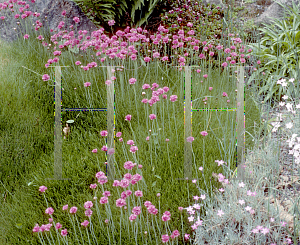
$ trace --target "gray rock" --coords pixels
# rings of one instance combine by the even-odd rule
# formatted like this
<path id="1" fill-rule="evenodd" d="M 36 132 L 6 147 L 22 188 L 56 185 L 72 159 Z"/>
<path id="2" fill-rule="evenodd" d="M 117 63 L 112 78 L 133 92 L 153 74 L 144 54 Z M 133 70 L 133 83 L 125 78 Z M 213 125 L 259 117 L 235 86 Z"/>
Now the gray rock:
<path id="1" fill-rule="evenodd" d="M 288 10 L 290 6 L 291 7 L 293 8 L 292 0 L 275 0 L 277 1 L 273 1 L 273 3 L 258 17 L 254 19 L 254 24 L 258 25 L 262 25 L 262 23 L 268 24 L 272 24 L 273 23 L 273 19 L 272 18 L 283 20 L 285 17 L 286 16 L 284 15 L 289 16 L 288 11 L 278 4 L 277 2 L 282 3 Z M 298 0 L 294 0 L 295 5 L 299 7 L 300 7 L 300 1 Z"/>
<path id="2" fill-rule="evenodd" d="M 35 24 L 38 19 L 43 25 L 39 31 L 40 31 L 43 27 L 48 34 L 51 29 L 59 31 L 58 26 L 61 21 L 65 22 L 64 27 L 60 30 L 66 30 L 71 31 L 70 24 L 74 26 L 73 30 L 75 31 L 77 25 L 77 31 L 82 30 L 87 30 L 89 35 L 95 30 L 100 29 L 93 22 L 86 17 L 80 8 L 73 2 L 69 0 L 37 0 L 33 3 L 27 0 L 26 4 L 29 4 L 30 8 L 23 10 L 28 11 L 40 13 L 39 17 L 30 16 L 24 20 L 20 16 L 18 20 L 14 19 L 15 14 L 20 14 L 19 8 L 24 6 L 14 4 L 14 11 L 12 14 L 8 7 L 0 12 L 0 16 L 4 16 L 6 17 L 4 21 L 0 19 L 0 38 L 5 41 L 9 43 L 15 41 L 19 37 L 23 38 L 24 34 L 25 34 L 30 30 L 35 31 L 33 24 Z M 73 19 L 75 16 L 80 18 L 80 22 L 76 24 Z M 66 11 L 66 17 L 62 16 L 63 9 Z M 26 20 L 27 26 L 21 24 L 25 22 Z M 0 3 L 6 2 L 4 0 L 0 0 Z M 17 21 L 22 22 L 17 26 Z M 17 27 L 17 30 L 12 29 Z M 51 35 L 55 34 L 52 31 Z"/>

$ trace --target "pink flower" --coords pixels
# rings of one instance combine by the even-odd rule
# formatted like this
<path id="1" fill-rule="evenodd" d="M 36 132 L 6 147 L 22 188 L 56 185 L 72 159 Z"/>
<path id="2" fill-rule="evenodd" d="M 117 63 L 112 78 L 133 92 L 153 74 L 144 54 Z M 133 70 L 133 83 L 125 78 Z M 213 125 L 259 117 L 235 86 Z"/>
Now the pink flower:
<path id="1" fill-rule="evenodd" d="M 109 22 L 108 20 L 108 25 L 111 26 L 112 26 L 116 23 L 115 22 L 114 20 L 110 20 Z"/>
<path id="2" fill-rule="evenodd" d="M 82 63 L 80 61 L 76 61 L 75 63 L 76 65 L 80 65 Z"/>
<path id="3" fill-rule="evenodd" d="M 209 91 L 211 91 L 213 88 L 214 87 L 209 87 Z"/>
<path id="4" fill-rule="evenodd" d="M 156 119 L 156 115 L 154 114 L 150 114 L 149 116 L 150 120 Z"/>
<path id="5" fill-rule="evenodd" d="M 85 84 L 84 82 L 84 87 L 88 87 L 92 84 L 90 82 L 86 82 Z"/>
<path id="6" fill-rule="evenodd" d="M 107 80 L 105 83 L 107 85 L 109 85 L 113 82 L 111 80 Z"/>
<path id="7" fill-rule="evenodd" d="M 101 203 L 99 204 L 103 204 L 108 203 L 108 197 L 104 196 L 105 197 L 101 197 L 99 202 Z"/>
<path id="8" fill-rule="evenodd" d="M 92 152 L 93 153 L 97 153 L 98 150 L 97 149 L 93 149 Z"/>
<path id="9" fill-rule="evenodd" d="M 102 177 L 98 179 L 98 183 L 100 183 L 102 185 L 106 183 L 108 182 L 106 181 L 108 181 L 106 176 L 104 175 L 105 176 L 100 176 Z"/>
<path id="10" fill-rule="evenodd" d="M 162 217 L 162 221 L 166 221 L 165 222 L 169 220 L 170 220 L 170 216 L 164 214 Z"/>
<path id="11" fill-rule="evenodd" d="M 222 210 L 218 210 L 218 214 L 217 215 L 221 217 L 224 213 Z"/>
<path id="12" fill-rule="evenodd" d="M 204 74 L 203 77 L 206 78 L 209 76 L 206 74 Z"/>
<path id="13" fill-rule="evenodd" d="M 209 134 L 205 131 L 202 131 L 201 134 L 203 136 L 205 136 Z"/>
<path id="14" fill-rule="evenodd" d="M 125 120 L 127 121 L 131 121 L 132 116 L 129 114 L 125 116 Z"/>
<path id="15" fill-rule="evenodd" d="M 52 207 L 50 207 L 46 209 L 45 212 L 47 214 L 52 215 L 54 211 Z"/>
<path id="16" fill-rule="evenodd" d="M 194 141 L 194 137 L 191 136 L 187 138 L 187 142 L 192 143 Z"/>
<path id="17" fill-rule="evenodd" d="M 40 192 L 45 192 L 46 189 L 47 191 L 47 187 L 45 186 L 40 186 L 39 189 Z"/>
<path id="18" fill-rule="evenodd" d="M 136 81 L 138 81 L 134 78 L 130 78 L 129 81 L 130 84 L 135 84 Z"/>
<path id="19" fill-rule="evenodd" d="M 193 23 L 189 22 L 187 23 L 187 27 L 192 27 L 193 25 Z"/>
<path id="20" fill-rule="evenodd" d="M 66 11 L 64 11 L 66 10 L 62 11 L 61 15 L 62 13 L 62 16 L 66 16 Z"/>
<path id="21" fill-rule="evenodd" d="M 142 197 L 143 195 L 142 191 L 138 190 L 136 192 L 135 190 L 135 195 L 138 197 Z"/>
<path id="22" fill-rule="evenodd" d="M 68 205 L 64 205 L 62 209 L 64 210 L 62 211 L 67 210 L 68 210 Z"/>
<path id="23" fill-rule="evenodd" d="M 44 81 L 48 81 L 50 78 L 51 77 L 47 74 L 44 74 L 42 77 L 42 78 Z"/>
<path id="24" fill-rule="evenodd" d="M 148 62 L 152 59 L 149 57 L 145 57 L 144 60 L 146 62 Z"/>
<path id="25" fill-rule="evenodd" d="M 100 135 L 104 137 L 106 137 L 108 134 L 107 130 L 104 130 L 100 132 Z"/>
<path id="26" fill-rule="evenodd" d="M 96 189 L 97 185 L 98 184 L 91 184 L 90 187 L 92 189 Z"/>
<path id="27" fill-rule="evenodd" d="M 178 99 L 177 95 L 171 95 L 170 97 L 170 101 L 174 102 Z"/>
<path id="28" fill-rule="evenodd" d="M 77 212 L 77 208 L 78 207 L 74 206 L 70 208 L 70 212 L 71 214 L 75 214 Z"/>
<path id="29" fill-rule="evenodd" d="M 89 221 L 85 220 L 85 221 L 81 223 L 81 225 L 87 227 L 89 223 Z"/>
<path id="30" fill-rule="evenodd" d="M 137 146 L 133 146 L 131 147 L 130 148 L 130 152 L 135 153 L 138 149 L 138 147 Z"/>
<path id="31" fill-rule="evenodd" d="M 111 155 L 115 153 L 115 149 L 113 148 L 111 148 L 107 150 L 107 152 L 110 156 Z"/>
<path id="32" fill-rule="evenodd" d="M 259 60 L 258 59 L 257 64 L 261 64 L 261 61 Z"/>
<path id="33" fill-rule="evenodd" d="M 73 19 L 75 23 L 79 23 L 80 21 L 81 20 L 77 17 L 74 17 Z"/>
<path id="34" fill-rule="evenodd" d="M 126 205 L 126 201 L 124 199 L 120 198 L 121 199 L 117 199 L 116 202 L 116 206 L 118 207 L 122 207 Z"/>
<path id="35" fill-rule="evenodd" d="M 27 35 L 26 33 L 24 36 L 24 39 L 28 39 L 29 37 L 28 33 Z"/>
<path id="36" fill-rule="evenodd" d="M 131 222 L 137 218 L 138 217 L 134 214 L 131 214 L 129 218 L 129 219 Z"/>
<path id="37" fill-rule="evenodd" d="M 166 235 L 162 235 L 162 242 L 165 243 L 169 241 L 169 237 L 166 233 Z"/>
<path id="38" fill-rule="evenodd" d="M 93 213 L 91 209 L 87 209 L 85 212 L 85 214 L 87 217 L 91 217 L 92 213 Z"/>
<path id="39" fill-rule="evenodd" d="M 63 227 L 62 226 L 60 223 L 56 223 L 56 226 L 55 227 L 57 231 L 59 229 Z"/>
<path id="40" fill-rule="evenodd" d="M 122 133 L 123 132 L 117 132 L 116 135 L 116 137 L 121 137 Z"/>
<path id="41" fill-rule="evenodd" d="M 186 239 L 184 240 L 189 240 L 190 236 L 190 234 L 185 234 L 184 238 Z"/>
<path id="42" fill-rule="evenodd" d="M 67 229 L 65 229 L 61 231 L 61 235 L 64 236 L 66 236 L 68 234 Z"/>
<path id="43" fill-rule="evenodd" d="M 93 202 L 89 201 L 87 201 L 86 203 L 85 201 L 84 207 L 85 209 L 89 209 L 93 207 Z"/>
<path id="44" fill-rule="evenodd" d="M 229 96 L 228 95 L 226 92 L 223 92 L 222 96 L 225 97 Z"/>
<path id="45" fill-rule="evenodd" d="M 225 63 L 222 63 L 221 67 L 222 66 L 226 68 L 228 66 L 227 62 L 223 62 Z"/>

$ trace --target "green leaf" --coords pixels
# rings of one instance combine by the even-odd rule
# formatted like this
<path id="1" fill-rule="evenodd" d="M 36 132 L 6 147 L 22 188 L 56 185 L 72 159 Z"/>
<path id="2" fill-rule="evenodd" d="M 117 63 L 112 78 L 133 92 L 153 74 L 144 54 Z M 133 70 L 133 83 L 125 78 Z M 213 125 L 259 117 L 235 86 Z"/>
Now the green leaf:
<path id="1" fill-rule="evenodd" d="M 156 185 L 156 181 L 152 183 L 152 187 L 154 187 Z"/>
<path id="2" fill-rule="evenodd" d="M 20 229 L 22 228 L 22 223 L 17 223 L 16 226 L 19 230 Z"/>
<path id="3" fill-rule="evenodd" d="M 161 177 L 157 175 L 153 175 L 156 177 L 160 179 L 161 179 Z"/>

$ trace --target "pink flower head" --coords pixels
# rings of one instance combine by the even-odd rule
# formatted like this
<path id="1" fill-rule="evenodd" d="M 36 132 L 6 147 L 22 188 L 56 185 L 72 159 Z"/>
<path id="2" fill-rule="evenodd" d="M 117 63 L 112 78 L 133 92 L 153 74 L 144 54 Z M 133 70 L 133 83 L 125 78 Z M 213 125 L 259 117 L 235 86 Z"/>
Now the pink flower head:
<path id="1" fill-rule="evenodd" d="M 150 120 L 156 119 L 156 115 L 154 114 L 150 114 L 149 116 Z"/>
<path id="2" fill-rule="evenodd" d="M 116 137 L 121 137 L 122 133 L 123 132 L 117 132 L 116 135 Z"/>
<path id="3" fill-rule="evenodd" d="M 138 190 L 136 192 L 135 190 L 135 195 L 138 197 L 142 197 L 143 195 L 142 191 Z"/>
<path id="4" fill-rule="evenodd" d="M 103 130 L 105 131 L 101 131 L 100 134 L 101 136 L 106 137 L 108 133 L 107 130 Z"/>
<path id="5" fill-rule="evenodd" d="M 89 209 L 93 207 L 93 202 L 89 201 L 87 201 L 86 203 L 85 201 L 84 207 L 85 209 Z"/>
<path id="6" fill-rule="evenodd" d="M 194 141 L 194 137 L 191 136 L 187 138 L 187 142 L 192 143 Z"/>
<path id="7" fill-rule="evenodd" d="M 209 91 L 211 91 L 213 88 L 214 87 L 209 87 Z"/>
<path id="8" fill-rule="evenodd" d="M 228 95 L 226 92 L 223 92 L 222 96 L 225 97 L 229 96 Z"/>
<path id="9" fill-rule="evenodd" d="M 24 36 L 24 39 L 28 39 L 29 37 L 28 33 L 27 35 L 26 33 Z"/>
<path id="10" fill-rule="evenodd" d="M 66 16 L 66 11 L 64 11 L 66 10 L 62 11 L 61 15 L 62 13 L 62 16 Z"/>
<path id="11" fill-rule="evenodd" d="M 132 116 L 129 114 L 125 116 L 125 120 L 127 121 L 131 121 Z"/>
<path id="12" fill-rule="evenodd" d="M 98 150 L 97 149 L 93 149 L 92 152 L 93 153 L 97 153 Z"/>
<path id="13" fill-rule="evenodd" d="M 110 156 L 111 155 L 115 153 L 115 149 L 113 148 L 111 148 L 107 150 L 107 152 Z"/>
<path id="14" fill-rule="evenodd" d="M 205 136 L 209 134 L 205 131 L 202 131 L 201 134 L 203 136 Z"/>
<path id="15" fill-rule="evenodd" d="M 90 187 L 92 189 L 96 189 L 97 188 L 97 184 L 91 184 Z"/>
<path id="16" fill-rule="evenodd" d="M 42 78 L 44 81 L 48 81 L 50 78 L 51 77 L 47 74 L 44 74 L 42 77 Z"/>
<path id="17" fill-rule="evenodd" d="M 101 203 L 99 204 L 103 204 L 108 203 L 108 197 L 104 196 L 105 197 L 101 197 L 99 202 Z"/>
<path id="18" fill-rule="evenodd" d="M 203 77 L 206 78 L 209 76 L 206 74 L 204 74 Z"/>
<path id="19" fill-rule="evenodd" d="M 144 84 L 142 87 L 142 89 L 146 89 L 150 88 L 150 85 L 148 84 Z"/>
<path id="20" fill-rule="evenodd" d="M 91 216 L 93 212 L 91 209 L 87 209 L 85 212 L 85 216 L 90 217 L 91 217 Z"/>
<path id="21" fill-rule="evenodd" d="M 55 227 L 57 231 L 59 229 L 63 227 L 62 226 L 60 223 L 56 223 L 56 226 Z"/>
<path id="22" fill-rule="evenodd" d="M 165 243 L 169 241 L 169 237 L 166 233 L 165 235 L 162 235 L 162 242 Z"/>
<path id="23" fill-rule="evenodd" d="M 107 85 L 109 85 L 113 82 L 111 80 L 107 80 L 105 83 Z"/>
<path id="24" fill-rule="evenodd" d="M 187 23 L 187 27 L 192 27 L 193 25 L 193 23 L 189 22 Z"/>
<path id="25" fill-rule="evenodd" d="M 64 236 L 66 236 L 68 234 L 67 229 L 65 229 L 61 231 L 61 235 Z"/>
<path id="26" fill-rule="evenodd" d="M 75 63 L 76 65 L 80 65 L 82 63 L 80 61 L 76 61 Z"/>
<path id="27" fill-rule="evenodd" d="M 129 219 L 131 222 L 137 218 L 138 217 L 134 214 L 131 214 L 129 218 Z"/>
<path id="28" fill-rule="evenodd" d="M 87 227 L 89 223 L 89 221 L 85 220 L 85 221 L 81 223 L 81 225 Z"/>
<path id="29" fill-rule="evenodd" d="M 126 205 L 126 201 L 124 199 L 120 198 L 121 199 L 117 199 L 116 202 L 116 206 L 118 207 L 122 207 Z"/>
<path id="30" fill-rule="evenodd" d="M 170 101 L 175 102 L 177 99 L 178 98 L 177 95 L 171 95 L 170 97 Z"/>
<path id="31" fill-rule="evenodd" d="M 50 207 L 46 209 L 45 212 L 47 214 L 52 215 L 54 211 L 52 207 Z"/>
<path id="32" fill-rule="evenodd" d="M 68 210 L 68 205 L 64 205 L 62 209 L 64 210 L 62 211 L 67 210 Z"/>
<path id="33" fill-rule="evenodd" d="M 47 187 L 45 186 L 40 186 L 39 189 L 40 192 L 45 192 L 46 189 L 47 191 Z"/>
<path id="34" fill-rule="evenodd" d="M 134 78 L 130 78 L 129 81 L 130 84 L 135 84 L 136 81 L 138 81 Z"/>
<path id="35" fill-rule="evenodd" d="M 146 62 L 150 62 L 151 58 L 149 57 L 145 57 L 144 60 Z"/>
<path id="36" fill-rule="evenodd" d="M 112 26 L 116 23 L 115 22 L 114 20 L 110 20 L 109 22 L 108 20 L 108 25 L 111 26 Z"/>
<path id="37" fill-rule="evenodd" d="M 80 21 L 81 20 L 77 17 L 74 17 L 73 19 L 75 23 L 79 23 Z"/>
<path id="38" fill-rule="evenodd" d="M 75 214 L 77 212 L 77 208 L 78 207 L 74 206 L 70 208 L 70 212 L 71 214 Z"/>
<path id="39" fill-rule="evenodd" d="M 138 149 L 138 147 L 136 146 L 131 146 L 130 148 L 130 152 L 135 153 Z"/>
<path id="40" fill-rule="evenodd" d="M 92 84 L 90 82 L 86 82 L 85 84 L 84 82 L 84 87 L 88 87 Z"/>

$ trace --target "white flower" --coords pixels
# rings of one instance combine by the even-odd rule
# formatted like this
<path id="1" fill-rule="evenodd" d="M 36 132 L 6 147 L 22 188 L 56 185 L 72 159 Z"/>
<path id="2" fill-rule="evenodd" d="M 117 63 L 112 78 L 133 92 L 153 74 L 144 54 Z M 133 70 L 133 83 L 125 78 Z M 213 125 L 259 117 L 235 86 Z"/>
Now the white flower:
<path id="1" fill-rule="evenodd" d="M 239 187 L 243 188 L 245 185 L 242 181 L 240 184 L 239 182 Z"/>
<path id="2" fill-rule="evenodd" d="M 287 129 L 288 128 L 292 128 L 293 126 L 294 125 L 290 122 L 291 123 L 286 124 Z"/>
<path id="3" fill-rule="evenodd" d="M 285 94 L 282 98 L 285 100 L 289 99 L 288 98 L 287 94 L 286 96 Z"/>
<path id="4" fill-rule="evenodd" d="M 248 206 L 244 209 L 247 211 L 250 211 L 252 208 Z"/>
<path id="5" fill-rule="evenodd" d="M 188 218 L 189 222 L 191 222 L 195 219 L 193 218 L 195 217 L 191 216 L 189 217 Z"/>
<path id="6" fill-rule="evenodd" d="M 245 204 L 245 201 L 243 200 L 239 200 L 239 202 L 241 205 Z"/>

